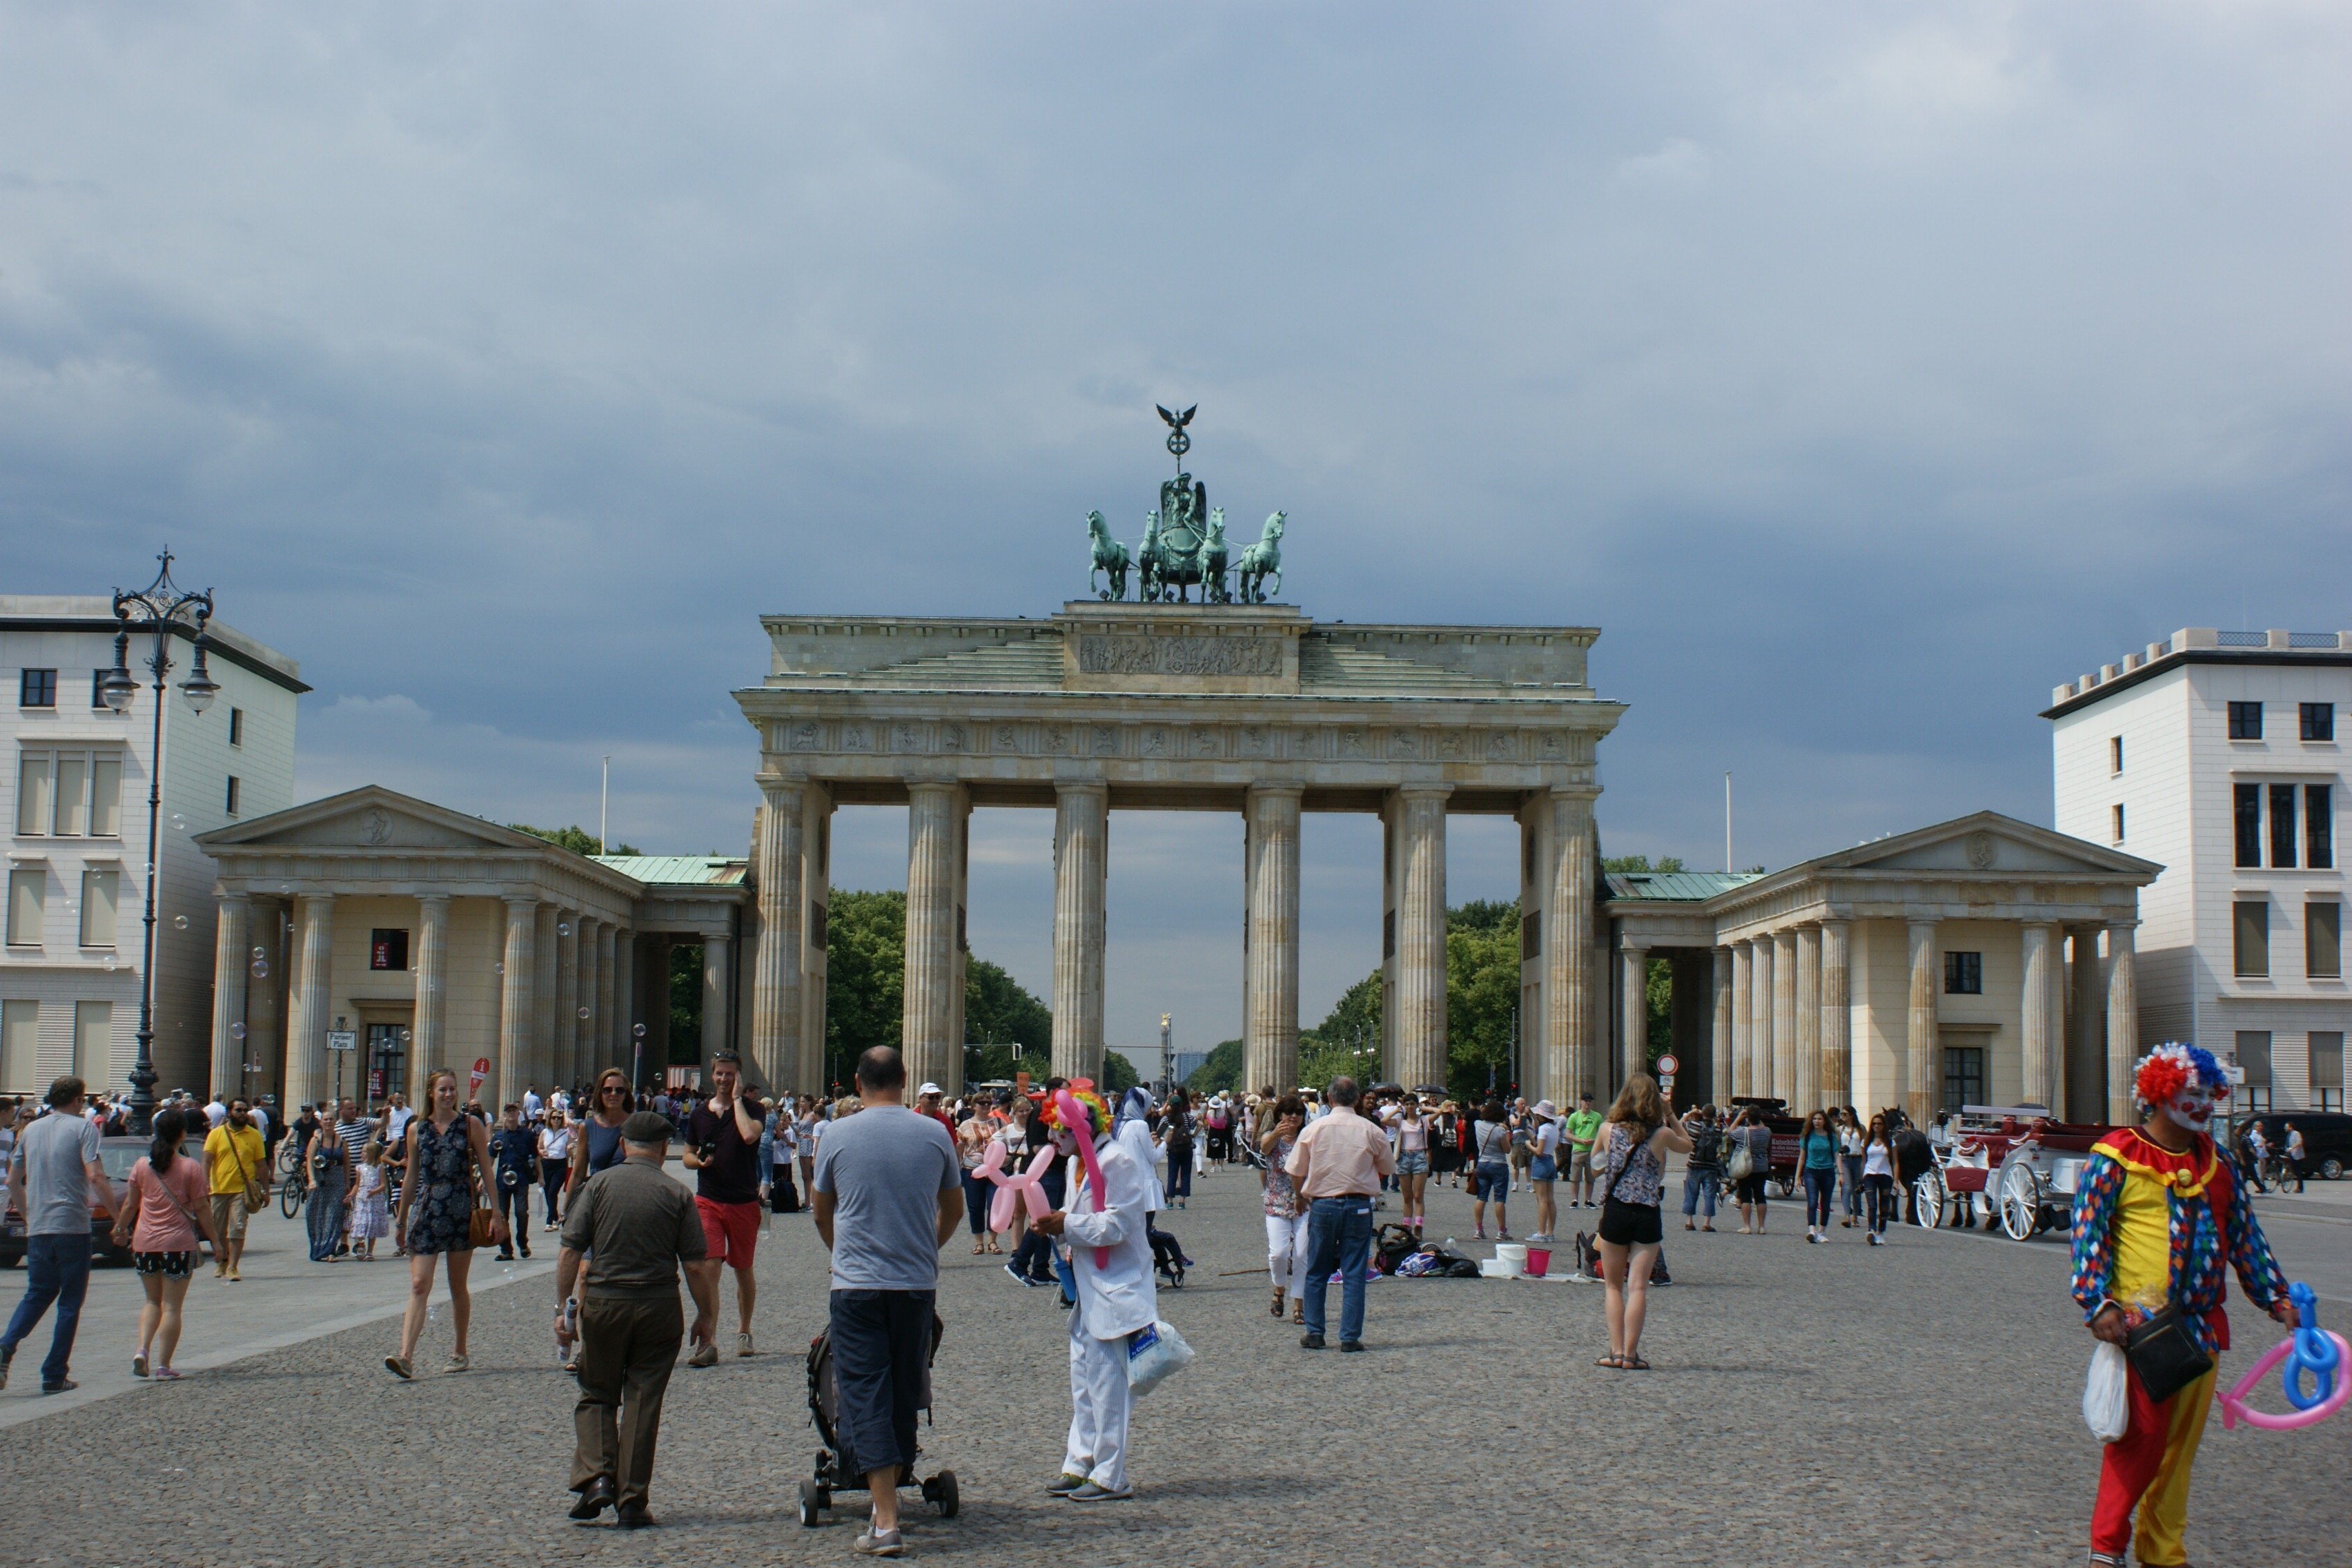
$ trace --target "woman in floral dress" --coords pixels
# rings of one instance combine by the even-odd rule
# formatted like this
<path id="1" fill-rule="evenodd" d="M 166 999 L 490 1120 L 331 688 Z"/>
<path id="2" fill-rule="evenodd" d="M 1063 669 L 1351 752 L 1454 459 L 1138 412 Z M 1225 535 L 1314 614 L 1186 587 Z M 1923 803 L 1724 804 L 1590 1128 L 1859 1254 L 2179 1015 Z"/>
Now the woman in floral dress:
<path id="1" fill-rule="evenodd" d="M 403 1186 L 396 1229 L 406 1239 L 410 1264 L 410 1291 L 404 1316 L 399 1352 L 385 1357 L 386 1369 L 405 1381 L 414 1376 L 413 1355 L 425 1321 L 437 1258 L 446 1253 L 456 1348 L 443 1370 L 455 1373 L 467 1371 L 470 1303 L 467 1283 L 473 1247 L 469 1225 L 478 1172 L 479 1191 L 495 1191 L 488 1135 L 481 1123 L 459 1112 L 456 1075 L 445 1068 L 427 1073 L 425 1112 L 412 1119 L 406 1127 L 407 1178 Z M 502 1247 L 507 1242 L 505 1222 L 492 1212 L 490 1239 Z"/>

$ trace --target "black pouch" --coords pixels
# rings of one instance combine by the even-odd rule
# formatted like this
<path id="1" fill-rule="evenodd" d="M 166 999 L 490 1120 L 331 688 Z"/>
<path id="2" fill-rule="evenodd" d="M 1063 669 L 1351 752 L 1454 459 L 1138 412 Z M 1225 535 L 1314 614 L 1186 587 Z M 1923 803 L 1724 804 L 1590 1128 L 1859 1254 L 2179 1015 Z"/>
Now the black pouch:
<path id="1" fill-rule="evenodd" d="M 2127 1361 L 2152 1401 L 2161 1404 L 2215 1367 L 2212 1357 L 2198 1346 L 2189 1329 L 2188 1321 L 2177 1303 L 2170 1303 L 2130 1330 L 2126 1348 Z"/>

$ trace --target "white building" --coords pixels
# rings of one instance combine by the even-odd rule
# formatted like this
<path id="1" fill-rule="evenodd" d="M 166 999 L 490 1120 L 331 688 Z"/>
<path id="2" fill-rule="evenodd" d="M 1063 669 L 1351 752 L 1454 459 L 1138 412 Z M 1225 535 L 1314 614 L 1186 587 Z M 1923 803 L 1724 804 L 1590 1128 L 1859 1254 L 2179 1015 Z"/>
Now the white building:
<path id="1" fill-rule="evenodd" d="M 0 810 L 10 831 L 0 985 L 0 1092 L 28 1092 L 69 1071 L 114 1092 L 125 1090 L 136 1057 L 155 692 L 142 663 L 153 650 L 152 636 L 134 636 L 126 660 L 141 687 L 124 713 L 108 709 L 96 688 L 114 661 L 115 623 L 108 597 L 0 595 L 0 700 L 12 696 L 7 766 L 0 780 Z M 196 715 L 177 689 L 193 666 L 191 628 L 173 637 L 158 847 L 154 1061 L 158 1092 L 209 1089 L 215 913 L 213 862 L 194 845 L 195 834 L 282 809 L 292 803 L 297 696 L 305 691 L 296 661 L 215 620 L 207 632 L 209 672 L 221 689 L 207 712 Z M 266 965 L 283 963 L 282 934 L 257 931 L 250 938 Z"/>
<path id="2" fill-rule="evenodd" d="M 2345 759 L 2337 727 L 2352 705 L 2352 632 L 2234 632 L 2190 627 L 2053 691 L 2056 828 L 2162 864 L 2166 869 L 2141 896 L 2137 953 L 2139 1033 L 2143 1040 L 2193 1039 L 2246 1069 L 2241 1110 L 2343 1108 L 2343 1037 L 2352 1008 L 2344 976 L 2342 942 L 2345 883 L 2336 816 L 2345 798 Z"/>

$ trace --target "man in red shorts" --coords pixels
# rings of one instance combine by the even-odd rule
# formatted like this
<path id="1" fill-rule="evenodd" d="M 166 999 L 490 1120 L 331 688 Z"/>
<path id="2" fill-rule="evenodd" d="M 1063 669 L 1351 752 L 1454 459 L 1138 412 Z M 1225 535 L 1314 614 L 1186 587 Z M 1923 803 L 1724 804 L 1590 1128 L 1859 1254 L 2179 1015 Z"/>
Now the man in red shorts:
<path id="1" fill-rule="evenodd" d="M 697 1173 L 696 1205 L 706 1237 L 707 1257 L 684 1266 L 714 1293 L 722 1265 L 734 1270 L 739 1317 L 737 1353 L 747 1358 L 755 1352 L 750 1326 L 757 1296 L 752 1258 L 760 1217 L 758 1153 L 766 1107 L 755 1093 L 738 1094 L 741 1065 L 735 1052 L 722 1052 L 714 1057 L 711 1074 L 714 1093 L 692 1110 L 686 1129 L 683 1164 Z M 688 1361 L 691 1367 L 717 1365 L 719 1354 L 714 1338 L 698 1343 Z"/>

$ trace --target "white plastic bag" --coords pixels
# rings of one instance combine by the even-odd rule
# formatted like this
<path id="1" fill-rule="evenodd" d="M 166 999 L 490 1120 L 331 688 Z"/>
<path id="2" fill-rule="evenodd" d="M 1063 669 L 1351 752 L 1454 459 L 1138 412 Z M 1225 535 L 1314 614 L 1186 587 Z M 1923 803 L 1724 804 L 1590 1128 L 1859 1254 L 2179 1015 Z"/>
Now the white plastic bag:
<path id="1" fill-rule="evenodd" d="M 1137 1331 L 1128 1337 L 1129 1351 L 1127 1371 L 1131 1397 L 1140 1397 L 1193 1361 L 1195 1353 L 1176 1330 L 1164 1321 L 1156 1321 L 1150 1329 Z"/>
<path id="2" fill-rule="evenodd" d="M 2082 1415 L 2093 1435 L 2105 1444 L 2117 1441 L 2125 1435 L 2128 1418 L 2126 1357 L 2120 1347 L 2102 1340 L 2096 1344 L 2089 1368 L 2082 1402 Z"/>

